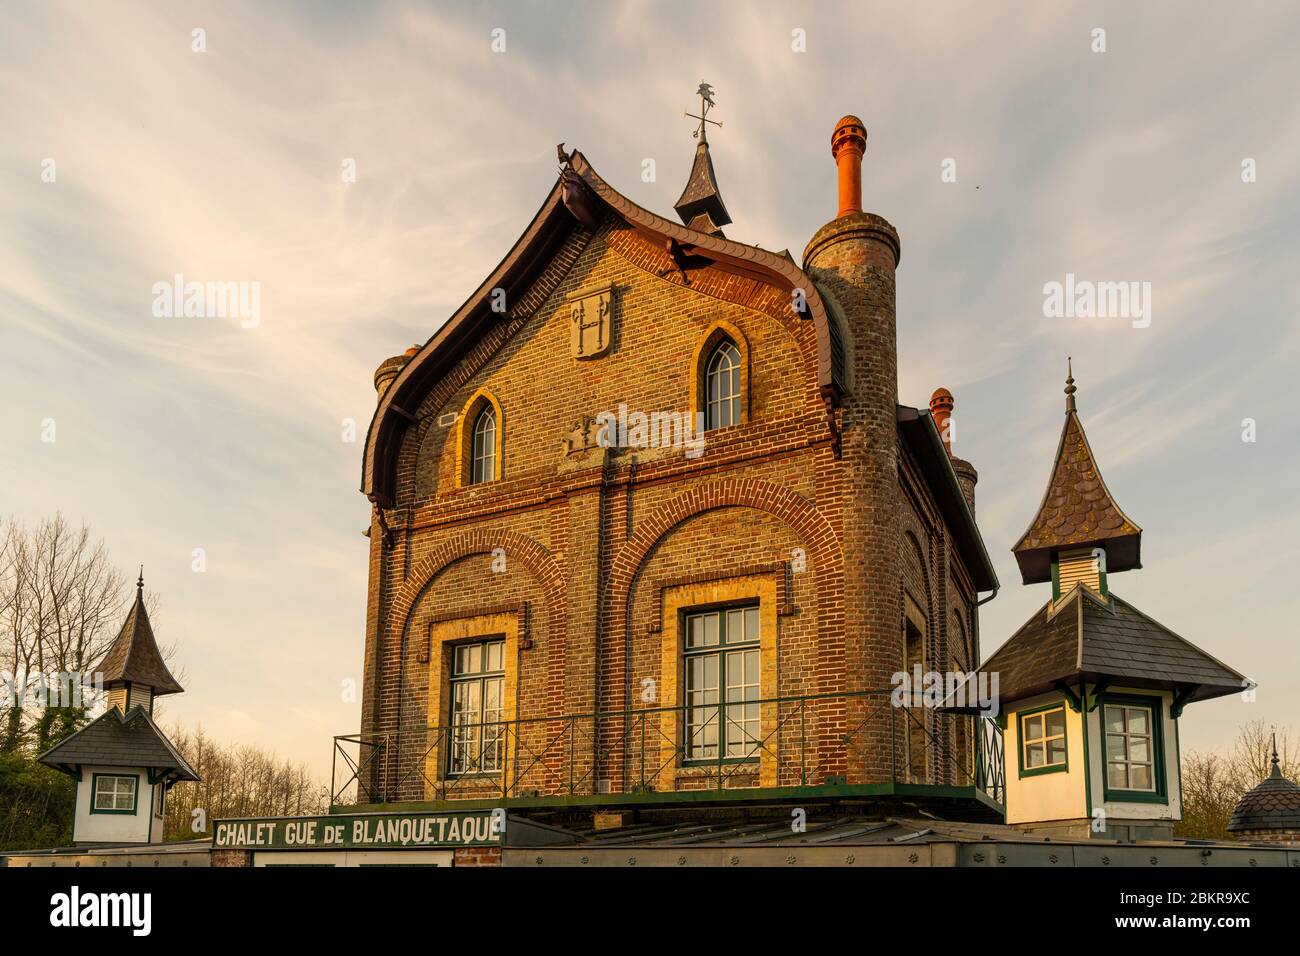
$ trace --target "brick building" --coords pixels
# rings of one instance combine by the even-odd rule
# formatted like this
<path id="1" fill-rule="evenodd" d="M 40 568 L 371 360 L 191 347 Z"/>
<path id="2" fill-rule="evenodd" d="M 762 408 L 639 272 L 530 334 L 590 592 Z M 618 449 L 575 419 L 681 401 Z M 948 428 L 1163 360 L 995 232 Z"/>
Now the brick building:
<path id="1" fill-rule="evenodd" d="M 980 662 L 977 601 L 999 585 L 974 521 L 975 468 L 950 454 L 945 426 L 954 400 L 940 388 L 927 409 L 900 405 L 897 393 L 895 282 L 901 242 L 892 224 L 863 209 L 860 170 L 868 133 L 859 118 L 847 115 L 835 127 L 830 145 L 838 173 L 839 210 L 795 258 L 731 240 L 702 120 L 691 174 L 673 222 L 636 205 L 603 179 L 581 152 L 561 149 L 558 181 L 513 249 L 429 342 L 382 363 L 374 376 L 379 402 L 366 441 L 362 490 L 373 504 L 362 732 L 341 742 L 359 803 L 384 805 L 491 799 L 548 819 L 547 811 L 806 799 L 810 793 L 864 803 L 902 798 L 969 818 L 997 818 L 1001 796 L 997 727 L 982 718 L 889 706 L 891 679 L 901 670 L 968 671 Z"/>

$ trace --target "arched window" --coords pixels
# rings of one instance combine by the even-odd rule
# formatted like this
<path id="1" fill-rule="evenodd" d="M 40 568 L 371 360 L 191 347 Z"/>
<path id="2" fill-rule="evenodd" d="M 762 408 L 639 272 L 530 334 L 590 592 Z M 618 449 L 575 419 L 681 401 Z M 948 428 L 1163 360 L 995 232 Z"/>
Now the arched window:
<path id="1" fill-rule="evenodd" d="M 705 399 L 705 430 L 722 428 L 741 423 L 741 354 L 735 343 L 728 338 L 723 338 L 716 346 L 709 358 L 706 366 Z"/>
<path id="2" fill-rule="evenodd" d="M 470 483 L 475 484 L 493 481 L 496 476 L 497 423 L 495 407 L 488 402 L 482 409 L 474 423 L 472 442 L 472 453 L 470 475 Z"/>

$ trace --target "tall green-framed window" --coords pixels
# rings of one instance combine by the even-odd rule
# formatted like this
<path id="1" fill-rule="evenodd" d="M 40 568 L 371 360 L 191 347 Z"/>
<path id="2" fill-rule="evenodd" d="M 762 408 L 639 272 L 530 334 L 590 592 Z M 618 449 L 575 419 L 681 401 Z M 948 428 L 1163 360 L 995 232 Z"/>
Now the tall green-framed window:
<path id="1" fill-rule="evenodd" d="M 494 639 L 452 646 L 451 705 L 451 741 L 448 770 L 451 775 L 498 772 L 502 769 L 504 728 L 502 724 L 504 689 L 504 639 Z"/>
<path id="2" fill-rule="evenodd" d="M 1066 719 L 1064 705 L 1058 705 L 1020 714 L 1020 771 L 1022 776 L 1066 770 L 1068 766 L 1068 752 L 1066 732 Z"/>
<path id="3" fill-rule="evenodd" d="M 1129 697 L 1104 697 L 1102 705 L 1102 718 L 1106 761 L 1105 768 L 1105 795 L 1107 800 L 1151 802 L 1163 802 L 1166 796 L 1163 749 L 1161 734 L 1161 700 L 1157 698 Z"/>
<path id="4" fill-rule="evenodd" d="M 683 657 L 685 701 L 685 760 L 690 761 L 731 760 L 755 759 L 760 743 L 760 619 L 757 605 L 688 613 L 684 619 L 685 635 Z"/>
<path id="5" fill-rule="evenodd" d="M 139 777 L 134 775 L 94 774 L 92 780 L 91 813 L 108 813 L 131 814 L 136 813 Z"/>

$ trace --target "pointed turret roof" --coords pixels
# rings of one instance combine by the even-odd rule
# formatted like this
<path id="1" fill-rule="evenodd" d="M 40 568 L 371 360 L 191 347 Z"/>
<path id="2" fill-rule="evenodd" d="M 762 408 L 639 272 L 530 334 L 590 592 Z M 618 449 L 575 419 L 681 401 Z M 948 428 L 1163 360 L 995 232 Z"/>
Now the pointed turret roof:
<path id="1" fill-rule="evenodd" d="M 1257 830 L 1288 830 L 1300 832 L 1300 786 L 1284 776 L 1281 770 L 1274 735 L 1271 759 L 1271 771 L 1265 779 L 1242 797 L 1236 806 L 1227 828 L 1231 832 L 1236 833 Z"/>
<path id="2" fill-rule="evenodd" d="M 1123 513 L 1105 484 L 1077 413 L 1071 363 L 1066 386 L 1066 417 L 1050 479 L 1037 514 L 1014 549 L 1025 585 L 1050 581 L 1052 553 L 1060 549 L 1104 546 L 1106 553 L 1106 572 L 1112 573 L 1141 567 L 1140 556 L 1141 529 Z"/>
<path id="3" fill-rule="evenodd" d="M 183 692 L 183 688 L 174 678 L 164 662 L 155 640 L 143 598 L 143 579 L 141 570 L 135 601 L 114 643 L 97 669 L 101 673 L 104 687 L 127 682 L 151 687 L 154 696 L 158 696 Z"/>
<path id="4" fill-rule="evenodd" d="M 732 222 L 720 195 L 706 137 L 701 130 L 700 138 L 691 172 L 684 190 L 674 207 L 685 225 L 690 229 L 714 235 L 723 235 L 720 228 Z"/>

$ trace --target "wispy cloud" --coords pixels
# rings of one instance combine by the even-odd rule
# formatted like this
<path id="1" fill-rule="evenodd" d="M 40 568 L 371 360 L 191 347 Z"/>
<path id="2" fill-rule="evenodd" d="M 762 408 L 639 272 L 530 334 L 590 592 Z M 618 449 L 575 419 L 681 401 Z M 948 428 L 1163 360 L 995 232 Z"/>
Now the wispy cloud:
<path id="1" fill-rule="evenodd" d="M 1291 102 L 1299 17 L 1264 3 L 1192 12 L 1184 5 L 1045 5 L 1027 2 L 991 9 L 960 3 L 929 5 L 620 3 L 545 7 L 482 4 L 18 4 L 7 7 L 0 56 L 6 135 L 0 142 L 0 394 L 7 469 L 0 510 L 32 517 L 58 509 L 92 522 L 124 564 L 145 560 L 167 638 L 178 643 L 194 690 L 171 706 L 219 735 L 253 737 L 323 768 L 330 734 L 356 727 L 357 708 L 340 700 L 339 681 L 359 676 L 364 628 L 367 505 L 356 492 L 360 447 L 339 439 L 344 418 L 364 428 L 374 401 L 370 377 L 379 360 L 431 335 L 507 250 L 552 184 L 555 142 L 581 146 L 610 182 L 650 209 L 670 210 L 692 158 L 686 110 L 700 78 L 715 84 L 724 127 L 714 138 L 718 174 L 740 239 L 800 255 L 809 236 L 833 213 L 834 178 L 827 136 L 840 114 L 858 112 L 870 130 L 865 172 L 867 204 L 899 227 L 900 399 L 922 405 L 938 384 L 957 392 L 958 449 L 981 469 L 978 512 L 1005 587 L 983 616 L 985 650 L 997 646 L 1045 595 L 1019 587 L 1008 549 L 1037 507 L 1060 426 L 1065 355 L 1073 354 L 1085 421 L 1112 491 L 1147 532 L 1147 566 L 1120 589 L 1190 638 L 1295 684 L 1296 668 L 1267 668 L 1268 654 L 1284 660 L 1294 608 L 1275 579 L 1295 533 L 1296 426 L 1283 401 L 1295 370 L 1300 136 Z M 1156 314 L 1148 330 L 1119 321 L 1043 319 L 1041 285 L 1070 271 L 1094 279 L 1152 281 Z M 151 285 L 180 272 L 193 280 L 261 282 L 263 322 L 254 330 L 220 319 L 153 319 Z M 1259 419 L 1259 443 L 1240 442 L 1240 420 Z M 1089 51 L 1089 30 L 1107 28 L 1108 53 Z M 39 443 L 40 421 L 57 419 L 59 442 Z M 1286 721 L 1286 706 L 1261 697 L 1260 714 Z M 1258 160 L 1259 182 L 1240 182 L 1242 158 Z M 940 162 L 956 158 L 959 182 L 940 183 Z M 192 549 L 205 548 L 209 571 L 190 572 Z M 193 29 L 206 29 L 207 53 L 190 52 Z M 491 52 L 492 29 L 506 30 L 507 53 Z M 45 158 L 57 162 L 57 183 L 40 181 Z M 656 159 L 657 179 L 641 181 L 643 159 Z M 805 31 L 807 53 L 791 51 L 793 30 Z M 356 160 L 357 182 L 341 180 L 344 160 Z M 297 706 L 293 720 L 264 719 Z"/>

